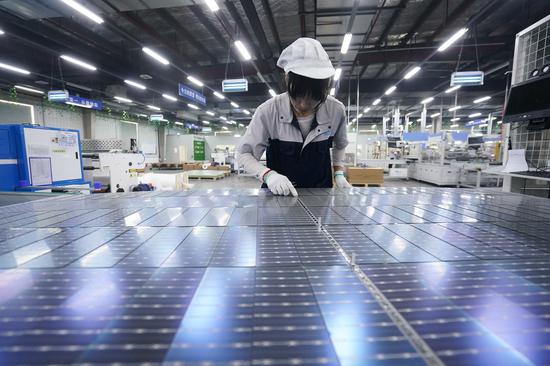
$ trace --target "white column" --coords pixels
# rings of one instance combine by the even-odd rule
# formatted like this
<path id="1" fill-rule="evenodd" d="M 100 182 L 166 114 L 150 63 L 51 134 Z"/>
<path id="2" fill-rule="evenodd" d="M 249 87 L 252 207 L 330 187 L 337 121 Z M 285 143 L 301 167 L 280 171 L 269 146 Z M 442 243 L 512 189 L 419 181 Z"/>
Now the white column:
<path id="1" fill-rule="evenodd" d="M 410 116 L 406 115 L 404 121 L 404 133 L 408 133 L 409 131 L 409 124 Z"/>
<path id="2" fill-rule="evenodd" d="M 389 120 L 389 117 L 385 116 L 383 117 L 382 130 L 382 135 L 385 136 L 387 135 L 387 124 Z"/>
<path id="3" fill-rule="evenodd" d="M 426 105 L 424 105 L 421 115 L 421 127 L 420 131 L 422 132 L 426 132 L 426 126 L 427 112 Z"/>
<path id="4" fill-rule="evenodd" d="M 400 112 L 399 108 L 396 108 L 394 112 L 393 125 L 393 133 L 395 136 L 399 134 L 400 116 Z"/>
<path id="5" fill-rule="evenodd" d="M 488 123 L 487 131 L 487 135 L 491 135 L 492 133 L 493 119 L 493 115 L 491 112 L 488 116 L 488 120 L 487 125 Z"/>

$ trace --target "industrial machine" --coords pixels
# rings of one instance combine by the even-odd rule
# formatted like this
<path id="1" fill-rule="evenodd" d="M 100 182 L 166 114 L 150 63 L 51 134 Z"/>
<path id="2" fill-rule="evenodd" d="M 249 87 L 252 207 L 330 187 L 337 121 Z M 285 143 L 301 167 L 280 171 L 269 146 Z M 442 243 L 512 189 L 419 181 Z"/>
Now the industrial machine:
<path id="1" fill-rule="evenodd" d="M 78 130 L 73 130 L 45 127 L 36 125 L 16 124 L 0 125 L 0 190 L 7 191 L 23 190 L 30 191 L 56 191 L 79 190 L 89 192 L 89 183 L 84 180 L 81 156 L 80 136 Z"/>

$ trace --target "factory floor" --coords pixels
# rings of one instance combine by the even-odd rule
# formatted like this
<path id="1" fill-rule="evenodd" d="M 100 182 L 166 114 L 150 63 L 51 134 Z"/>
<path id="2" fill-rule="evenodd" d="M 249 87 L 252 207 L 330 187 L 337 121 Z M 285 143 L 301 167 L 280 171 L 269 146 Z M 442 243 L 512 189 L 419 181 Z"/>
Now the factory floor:
<path id="1" fill-rule="evenodd" d="M 265 190 L 250 188 L 219 188 L 56 197 L 4 207 L 0 212 L 0 364 L 166 364 L 231 366 L 242 365 L 379 365 L 388 366 L 433 365 L 549 365 L 550 355 L 550 233 L 546 231 L 550 217 L 550 200 L 532 197 L 467 189 L 423 187 L 352 188 L 348 189 L 299 189 L 299 197 L 275 197 Z"/>

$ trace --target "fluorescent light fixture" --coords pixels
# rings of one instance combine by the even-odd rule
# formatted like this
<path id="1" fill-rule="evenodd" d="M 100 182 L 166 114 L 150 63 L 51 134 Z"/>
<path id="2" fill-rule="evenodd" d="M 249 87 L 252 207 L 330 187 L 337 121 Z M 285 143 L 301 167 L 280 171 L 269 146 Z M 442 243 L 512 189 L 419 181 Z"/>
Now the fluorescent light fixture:
<path id="1" fill-rule="evenodd" d="M 429 117 L 434 118 L 435 118 L 441 115 L 441 113 L 436 113 L 434 114 L 433 114 Z"/>
<path id="2" fill-rule="evenodd" d="M 192 76 L 188 76 L 187 79 L 194 84 L 200 87 L 202 87 L 204 85 L 203 82 Z"/>
<path id="3" fill-rule="evenodd" d="M 196 110 L 200 109 L 199 107 L 193 104 L 189 103 L 188 104 L 187 103 L 188 107 Z"/>
<path id="4" fill-rule="evenodd" d="M 97 69 L 96 67 L 92 65 L 80 60 L 70 56 L 66 55 L 61 55 L 60 57 L 66 61 L 67 61 L 81 67 L 92 71 L 96 71 Z"/>
<path id="5" fill-rule="evenodd" d="M 213 93 L 217 98 L 222 100 L 225 99 L 225 96 L 222 94 L 216 91 L 213 92 Z"/>
<path id="6" fill-rule="evenodd" d="M 206 111 L 206 115 L 207 114 L 211 116 L 215 116 L 215 113 L 211 111 Z"/>
<path id="7" fill-rule="evenodd" d="M 336 95 L 335 94 L 335 87 L 333 87 L 330 89 L 330 93 L 328 93 L 332 96 Z"/>
<path id="8" fill-rule="evenodd" d="M 381 99 L 377 99 L 371 104 L 375 106 L 381 103 Z"/>
<path id="9" fill-rule="evenodd" d="M 169 65 L 170 62 L 164 57 L 162 56 L 158 53 L 151 49 L 147 47 L 143 47 L 142 50 L 145 53 L 157 61 L 164 65 Z"/>
<path id="10" fill-rule="evenodd" d="M 454 106 L 456 107 L 449 108 L 448 111 L 453 112 L 458 110 L 464 107 L 460 106 Z"/>
<path id="11" fill-rule="evenodd" d="M 428 98 L 427 98 L 421 101 L 421 104 L 427 104 L 432 102 L 433 100 L 434 102 L 434 97 L 430 97 Z"/>
<path id="12" fill-rule="evenodd" d="M 223 116 L 220 116 L 220 120 L 221 118 L 222 120 L 227 121 L 227 118 Z"/>
<path id="13" fill-rule="evenodd" d="M 419 119 L 418 118 L 417 122 L 421 122 L 423 120 Z"/>
<path id="14" fill-rule="evenodd" d="M 244 124 L 239 123 L 238 126 L 240 127 L 244 127 Z"/>
<path id="15" fill-rule="evenodd" d="M 30 71 L 11 65 L 0 62 L 0 68 L 11 71 L 26 75 L 30 75 Z"/>
<path id="16" fill-rule="evenodd" d="M 224 130 L 228 130 L 229 129 L 225 126 L 222 126 L 223 131 Z"/>
<path id="17" fill-rule="evenodd" d="M 482 113 L 475 113 L 470 115 L 469 114 L 468 118 L 473 118 L 478 117 L 482 115 Z"/>
<path id="18" fill-rule="evenodd" d="M 177 101 L 177 98 L 171 95 L 167 94 L 162 94 L 162 97 L 171 101 Z"/>
<path id="19" fill-rule="evenodd" d="M 431 124 L 427 125 L 426 124 L 426 128 L 431 128 L 434 126 Z"/>
<path id="20" fill-rule="evenodd" d="M 449 121 L 454 122 L 461 120 L 461 118 L 459 117 L 455 118 L 454 118 Z"/>
<path id="21" fill-rule="evenodd" d="M 237 121 L 231 120 L 229 121 L 228 122 L 228 123 L 233 125 L 238 124 L 235 122 Z"/>
<path id="22" fill-rule="evenodd" d="M 363 111 L 363 113 L 367 113 L 372 109 L 370 107 L 366 107 Z"/>
<path id="23" fill-rule="evenodd" d="M 201 120 L 202 124 L 206 125 L 210 125 L 210 122 L 208 121 L 203 120 L 202 122 Z"/>
<path id="24" fill-rule="evenodd" d="M 218 5 L 215 0 L 205 0 L 205 1 L 207 5 L 210 9 L 211 11 L 215 12 L 219 10 L 220 9 Z"/>
<path id="25" fill-rule="evenodd" d="M 445 93 L 448 94 L 453 92 L 461 88 L 461 85 L 458 85 L 454 86 L 446 90 Z"/>
<path id="26" fill-rule="evenodd" d="M 231 102 L 231 105 L 235 108 L 239 108 L 239 105 L 237 103 L 233 102 Z"/>
<path id="27" fill-rule="evenodd" d="M 363 117 L 363 114 L 360 114 L 356 117 L 359 119 Z"/>
<path id="28" fill-rule="evenodd" d="M 335 71 L 335 73 L 333 77 L 334 82 L 335 81 L 339 80 L 340 76 L 341 76 L 342 70 L 341 68 L 337 68 Z"/>
<path id="29" fill-rule="evenodd" d="M 415 76 L 421 69 L 421 67 L 420 66 L 416 66 L 407 73 L 404 77 L 404 79 L 408 80 Z"/>
<path id="30" fill-rule="evenodd" d="M 235 133 L 234 137 L 238 138 L 242 136 L 240 134 L 236 134 Z"/>
<path id="31" fill-rule="evenodd" d="M 113 98 L 120 102 L 131 103 L 132 103 L 132 100 L 122 97 L 116 96 Z"/>
<path id="32" fill-rule="evenodd" d="M 243 111 L 242 109 L 243 113 L 245 113 L 246 115 L 250 115 L 250 111 L 249 111 L 245 109 Z"/>
<path id="33" fill-rule="evenodd" d="M 181 126 L 185 125 L 181 122 L 176 122 L 178 121 L 174 122 L 176 126 L 177 125 Z"/>
<path id="34" fill-rule="evenodd" d="M 480 124 L 479 127 L 480 128 L 488 127 L 488 124 L 486 123 L 484 124 Z"/>
<path id="35" fill-rule="evenodd" d="M 269 94 L 273 97 L 275 97 L 277 94 L 276 93 L 273 89 L 269 89 Z"/>
<path id="36" fill-rule="evenodd" d="M 143 90 L 147 89 L 146 88 L 144 85 L 131 80 L 125 80 L 123 81 L 127 84 Z"/>
<path id="37" fill-rule="evenodd" d="M 502 124 L 502 120 L 496 122 L 498 126 L 499 125 Z"/>
<path id="38" fill-rule="evenodd" d="M 102 24 L 104 21 L 101 17 L 94 13 L 90 10 L 84 6 L 73 0 L 61 0 L 61 1 L 81 14 L 87 17 L 98 24 Z"/>
<path id="39" fill-rule="evenodd" d="M 241 55 L 244 60 L 251 60 L 252 57 L 245 45 L 239 40 L 238 40 L 234 42 L 234 44 L 237 48 L 239 51 Z"/>
<path id="40" fill-rule="evenodd" d="M 357 121 L 357 118 L 353 118 L 351 122 L 353 122 L 353 123 Z"/>
<path id="41" fill-rule="evenodd" d="M 352 33 L 346 33 L 344 36 L 341 48 L 341 52 L 342 54 L 346 54 L 348 51 L 349 47 L 351 43 L 352 37 Z"/>
<path id="42" fill-rule="evenodd" d="M 466 33 L 468 32 L 468 28 L 462 28 L 453 35 L 439 47 L 438 52 L 442 52 L 446 50 Z"/>
<path id="43" fill-rule="evenodd" d="M 484 97 L 474 100 L 474 104 L 478 104 L 489 100 L 492 98 L 489 96 L 485 96 L 487 97 Z"/>
<path id="44" fill-rule="evenodd" d="M 370 127 L 373 129 L 377 128 L 376 127 L 376 124 L 374 124 Z"/>
<path id="45" fill-rule="evenodd" d="M 452 128 L 457 128 L 460 126 L 457 124 L 453 124 L 449 127 Z"/>
<path id="46" fill-rule="evenodd" d="M 147 105 L 148 108 L 152 110 L 160 111 L 161 109 L 159 107 L 152 105 Z"/>
<path id="47" fill-rule="evenodd" d="M 393 86 L 386 90 L 385 95 L 389 95 L 393 93 L 397 88 L 397 86 L 393 85 L 395 86 Z"/>
<path id="48" fill-rule="evenodd" d="M 15 88 L 18 89 L 33 93 L 40 94 L 44 94 L 44 92 L 39 90 L 23 86 L 17 85 L 15 85 Z"/>
<path id="49" fill-rule="evenodd" d="M 5 33 L 1 28 L 0 30 L 0 35 L 6 34 Z"/>

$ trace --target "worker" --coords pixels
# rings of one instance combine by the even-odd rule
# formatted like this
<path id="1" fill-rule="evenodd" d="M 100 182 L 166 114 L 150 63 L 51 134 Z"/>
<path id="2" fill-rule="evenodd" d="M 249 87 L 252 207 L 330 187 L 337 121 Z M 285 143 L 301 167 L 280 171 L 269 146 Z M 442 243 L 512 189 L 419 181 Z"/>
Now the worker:
<path id="1" fill-rule="evenodd" d="M 300 38 L 282 51 L 277 63 L 285 72 L 285 81 L 287 92 L 275 96 L 258 107 L 238 147 L 239 161 L 247 172 L 253 174 L 275 195 L 290 195 L 297 196 L 296 188 L 333 188 L 333 177 L 338 188 L 347 188 L 351 187 L 344 175 L 344 162 L 347 140 L 345 106 L 328 94 L 335 71 L 329 58 L 319 41 L 309 38 Z M 258 161 L 266 151 L 266 167 Z"/>

